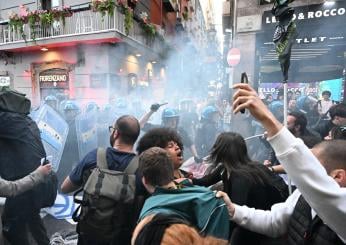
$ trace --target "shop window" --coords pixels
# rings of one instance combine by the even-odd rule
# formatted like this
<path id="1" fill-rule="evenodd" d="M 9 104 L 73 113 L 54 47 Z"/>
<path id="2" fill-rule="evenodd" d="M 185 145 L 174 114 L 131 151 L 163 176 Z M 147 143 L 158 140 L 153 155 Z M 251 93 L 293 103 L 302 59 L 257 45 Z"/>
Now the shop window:
<path id="1" fill-rule="evenodd" d="M 138 78 L 136 74 L 132 73 L 128 74 L 128 92 L 129 92 L 133 90 L 137 87 L 138 83 Z"/>
<path id="2" fill-rule="evenodd" d="M 41 0 L 41 5 L 43 10 L 47 10 L 61 6 L 60 5 L 60 0 Z"/>

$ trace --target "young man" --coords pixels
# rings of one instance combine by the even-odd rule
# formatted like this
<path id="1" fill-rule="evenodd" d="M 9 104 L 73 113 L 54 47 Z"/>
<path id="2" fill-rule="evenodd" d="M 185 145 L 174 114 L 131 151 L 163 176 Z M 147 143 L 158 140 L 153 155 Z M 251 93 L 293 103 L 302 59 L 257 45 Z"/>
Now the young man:
<path id="1" fill-rule="evenodd" d="M 293 135 L 297 137 L 304 136 L 311 136 L 312 134 L 307 128 L 307 119 L 304 113 L 297 111 L 293 111 L 289 113 L 287 117 L 287 127 Z"/>
<path id="2" fill-rule="evenodd" d="M 114 126 L 110 127 L 111 132 L 110 143 L 112 147 L 108 147 L 106 151 L 106 157 L 108 168 L 111 170 L 124 171 L 135 156 L 133 150 L 133 146 L 138 137 L 140 129 L 139 124 L 137 119 L 131 116 L 126 115 L 117 119 Z M 96 167 L 97 148 L 86 155 L 82 161 L 74 168 L 68 177 L 64 181 L 61 187 L 62 193 L 69 193 L 75 191 L 85 184 L 90 174 L 91 169 Z M 114 241 L 116 241 L 122 244 L 126 244 L 130 242 L 132 231 L 135 225 L 135 222 L 138 217 L 134 207 L 136 204 L 133 205 L 129 205 L 128 209 L 124 210 L 129 216 L 127 222 L 123 224 L 123 230 L 114 230 L 114 237 L 113 241 L 102 241 L 93 239 L 94 234 L 89 234 L 77 226 L 77 229 L 79 233 L 79 239 L 78 244 L 88 244 L 92 245 L 105 244 L 109 244 Z M 136 194 L 139 195 L 141 184 L 139 176 L 136 185 Z"/>
<path id="3" fill-rule="evenodd" d="M 272 210 L 280 210 L 274 213 L 252 210 L 245 207 L 238 208 L 227 200 L 230 214 L 233 220 L 240 223 L 250 229 L 260 232 L 268 232 L 267 229 L 277 233 L 272 235 L 278 235 L 283 232 L 282 227 L 287 230 L 290 213 L 294 214 L 294 211 L 302 211 L 304 223 L 296 237 L 291 236 L 293 243 L 294 239 L 307 240 L 312 244 L 319 244 L 322 235 L 327 235 L 330 241 L 322 244 L 338 244 L 341 242 L 346 242 L 346 213 L 345 209 L 346 203 L 346 165 L 345 161 L 346 157 L 345 153 L 346 143 L 338 141 L 327 143 L 323 143 L 313 148 L 312 152 L 304 145 L 302 141 L 296 138 L 278 121 L 274 117 L 262 102 L 253 88 L 246 84 L 237 84 L 233 87 L 239 90 L 234 94 L 233 101 L 234 114 L 243 109 L 248 109 L 255 118 L 260 121 L 268 133 L 268 140 L 274 149 L 279 160 L 292 180 L 294 181 L 298 189 L 284 204 L 280 204 L 272 206 Z M 257 216 L 257 214 L 263 218 L 259 228 L 256 218 L 251 219 L 251 216 Z M 300 217 L 292 217 L 296 220 Z"/>
<path id="4" fill-rule="evenodd" d="M 148 131 L 139 141 L 137 147 L 137 151 L 139 155 L 146 150 L 152 147 L 158 147 L 162 148 L 166 150 L 170 156 L 173 163 L 174 169 L 174 178 L 179 179 L 185 177 L 190 177 L 191 174 L 186 172 L 179 169 L 183 162 L 183 151 L 184 149 L 182 141 L 180 137 L 176 131 L 172 129 L 168 128 L 155 128 Z"/>
<path id="5" fill-rule="evenodd" d="M 331 129 L 335 126 L 339 126 L 346 125 L 346 104 L 342 103 L 334 105 L 329 109 L 330 120 L 320 120 L 319 123 L 314 129 L 316 131 L 320 134 L 322 138 L 326 137 Z"/>
<path id="6" fill-rule="evenodd" d="M 299 191 L 295 190 L 291 196 L 283 203 L 276 204 L 272 206 L 271 211 L 257 210 L 249 208 L 245 206 L 239 206 L 228 200 L 225 194 L 221 195 L 225 197 L 225 201 L 228 205 L 230 215 L 232 220 L 238 224 L 253 231 L 270 236 L 277 237 L 288 234 L 287 244 L 344 244 L 345 240 L 340 234 L 330 229 L 328 225 L 323 223 L 323 218 L 318 215 L 309 205 Z M 341 188 L 346 187 L 346 141 L 338 140 L 333 141 L 325 141 L 319 144 L 312 149 L 313 154 L 318 158 L 329 175 L 333 179 L 338 183 Z M 320 192 L 320 202 L 323 202 L 324 194 Z M 339 217 L 340 221 L 345 223 L 346 221 Z"/>
<path id="7" fill-rule="evenodd" d="M 229 224 L 227 210 L 224 203 L 216 198 L 214 192 L 204 187 L 193 186 L 186 180 L 179 183 L 174 182 L 174 169 L 171 156 L 166 150 L 158 147 L 152 147 L 142 153 L 139 159 L 139 170 L 142 175 L 142 181 L 147 191 L 153 195 L 147 199 L 140 214 L 140 220 L 149 215 L 161 213 L 176 216 L 188 221 L 194 226 L 203 234 L 213 236 L 227 240 L 229 235 Z"/>
<path id="8" fill-rule="evenodd" d="M 330 99 L 331 95 L 331 92 L 327 90 L 322 92 L 322 100 L 320 100 L 317 102 L 317 106 L 318 112 L 322 118 L 323 116 L 325 120 L 330 119 L 329 115 L 328 114 L 329 109 L 335 104 L 336 104 L 335 101 L 334 101 Z"/>

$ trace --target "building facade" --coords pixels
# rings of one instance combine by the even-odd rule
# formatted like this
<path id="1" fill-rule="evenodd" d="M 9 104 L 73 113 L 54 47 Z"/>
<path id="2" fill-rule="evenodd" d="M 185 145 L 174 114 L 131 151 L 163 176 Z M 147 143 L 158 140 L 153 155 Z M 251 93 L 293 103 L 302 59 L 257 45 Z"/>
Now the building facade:
<path id="1" fill-rule="evenodd" d="M 143 0 L 139 1 L 131 0 L 120 1 L 124 5 L 116 6 L 110 10 L 103 12 L 98 9 L 94 1 L 76 0 L 15 0 L 15 1 L 0 1 L 0 81 L 26 94 L 32 100 L 33 106 L 37 106 L 49 95 L 64 95 L 66 99 L 76 100 L 82 105 L 89 101 L 93 101 L 101 105 L 111 103 L 117 98 L 121 97 L 134 98 L 139 100 L 155 96 L 159 101 L 164 95 L 164 90 L 167 85 L 166 59 L 175 47 L 181 25 L 183 35 L 199 48 L 204 41 L 203 32 L 205 28 L 204 24 L 195 13 L 200 14 L 200 8 L 199 1 Z M 31 23 L 32 18 L 39 18 Z"/>
<path id="2" fill-rule="evenodd" d="M 293 47 L 290 72 L 289 77 L 289 82 L 311 82 L 339 78 L 343 77 L 343 73 L 345 68 L 346 36 L 345 28 L 342 27 L 346 20 L 346 1 L 333 1 L 315 0 L 303 1 L 297 0 L 290 4 L 295 10 L 295 21 L 297 25 L 298 34 Z M 235 35 L 233 46 L 240 49 L 241 53 L 241 59 L 239 65 L 234 68 L 234 73 L 233 80 L 240 78 L 240 74 L 245 71 L 250 75 L 251 81 L 257 87 L 259 83 L 282 82 L 282 77 L 272 41 L 272 37 L 275 29 L 276 22 L 270 11 L 273 5 L 273 1 L 262 0 L 256 1 L 245 0 L 243 1 L 236 1 L 236 12 L 233 7 L 234 1 L 228 2 L 224 10 L 224 28 L 232 28 L 235 19 Z M 227 43 L 226 53 L 232 44 Z M 234 12 L 237 18 L 233 19 Z"/>

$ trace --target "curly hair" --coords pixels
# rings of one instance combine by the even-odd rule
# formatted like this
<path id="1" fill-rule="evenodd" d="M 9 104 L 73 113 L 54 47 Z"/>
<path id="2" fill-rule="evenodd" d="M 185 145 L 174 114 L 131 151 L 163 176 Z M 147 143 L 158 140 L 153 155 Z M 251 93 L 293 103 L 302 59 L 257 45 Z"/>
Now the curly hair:
<path id="1" fill-rule="evenodd" d="M 167 147 L 168 143 L 172 141 L 178 144 L 179 148 L 183 151 L 183 144 L 181 138 L 177 132 L 176 130 L 169 128 L 162 127 L 160 128 L 155 128 L 150 130 L 145 134 L 143 136 L 139 141 L 136 149 L 138 153 L 139 154 L 152 147 L 159 147 L 163 148 Z"/>

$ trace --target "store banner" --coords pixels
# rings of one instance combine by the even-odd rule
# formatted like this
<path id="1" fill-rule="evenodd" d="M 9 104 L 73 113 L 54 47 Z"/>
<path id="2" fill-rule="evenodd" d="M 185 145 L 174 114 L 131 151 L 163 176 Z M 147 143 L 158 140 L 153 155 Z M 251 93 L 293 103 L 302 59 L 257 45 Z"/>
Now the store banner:
<path id="1" fill-rule="evenodd" d="M 302 96 L 309 95 L 315 97 L 319 99 L 322 98 L 322 92 L 326 90 L 330 91 L 332 94 L 332 100 L 338 101 L 342 101 L 342 96 L 341 92 L 343 88 L 342 87 L 342 78 L 317 82 L 301 83 L 288 83 L 288 91 L 295 93 L 300 90 Z M 279 91 L 283 89 L 282 83 L 260 83 L 258 89 L 259 96 L 263 99 L 268 95 L 272 95 L 275 100 Z"/>
<path id="2" fill-rule="evenodd" d="M 296 44 L 302 45 L 321 44 L 333 44 L 344 43 L 346 38 L 346 28 L 343 27 L 346 20 L 346 1 L 337 1 L 333 4 L 319 4 L 296 7 L 293 8 L 295 12 L 293 18 L 297 24 L 298 36 L 296 39 Z M 272 41 L 271 39 L 273 31 L 278 22 L 271 12 L 272 11 L 265 11 L 262 16 L 262 29 L 263 33 L 261 36 L 262 45 L 272 45 Z"/>

